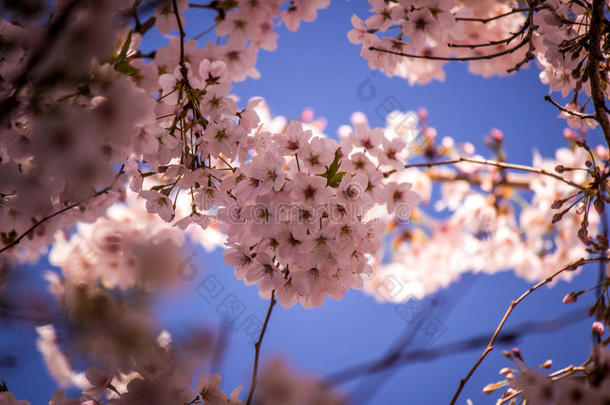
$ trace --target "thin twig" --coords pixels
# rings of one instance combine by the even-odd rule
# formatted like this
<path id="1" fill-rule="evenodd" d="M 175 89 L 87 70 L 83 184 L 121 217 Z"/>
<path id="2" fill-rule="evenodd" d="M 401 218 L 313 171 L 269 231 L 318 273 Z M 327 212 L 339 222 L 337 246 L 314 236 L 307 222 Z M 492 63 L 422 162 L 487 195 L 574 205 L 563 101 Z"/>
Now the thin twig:
<path id="1" fill-rule="evenodd" d="M 452 171 L 450 174 L 442 171 L 429 170 L 425 173 L 432 181 L 445 182 L 466 181 L 475 186 L 480 186 L 483 184 L 488 184 L 492 182 L 496 185 L 501 186 L 507 186 L 520 189 L 530 189 L 531 178 L 528 175 L 515 173 L 506 173 L 506 176 L 498 179 L 495 179 L 490 176 L 480 176 L 475 173 L 465 173 Z"/>
<path id="2" fill-rule="evenodd" d="M 265 334 L 272 310 L 276 302 L 275 296 L 275 292 L 276 291 L 272 290 L 271 298 L 267 313 L 259 336 L 258 340 L 255 344 L 255 357 L 254 361 L 252 377 L 251 382 L 251 387 L 248 396 L 247 400 L 246 405 L 250 405 L 254 394 L 257 382 L 257 376 L 261 345 Z"/>
<path id="3" fill-rule="evenodd" d="M 566 113 L 582 119 L 596 119 L 596 116 L 593 114 L 588 114 L 582 113 L 575 111 L 570 110 L 562 106 L 554 100 L 549 96 L 548 95 L 544 97 L 544 99 L 552 104 L 557 108 L 562 111 Z"/>
<path id="4" fill-rule="evenodd" d="M 523 40 L 513 47 L 492 54 L 463 57 L 450 57 L 427 55 L 412 54 L 396 51 L 375 47 L 369 47 L 369 50 L 374 50 L 380 52 L 387 53 L 410 58 L 431 60 L 448 61 L 458 61 L 463 62 L 470 61 L 491 59 L 512 53 L 529 43 L 533 34 L 532 24 L 526 23 L 522 30 L 522 34 L 525 30 L 525 28 L 529 27 Z"/>
<path id="5" fill-rule="evenodd" d="M 593 0 L 590 26 L 589 31 L 589 47 L 590 51 L 587 69 L 590 80 L 591 95 L 595 109 L 595 118 L 602 129 L 606 142 L 610 147 L 610 121 L 606 112 L 605 96 L 602 84 L 600 70 L 600 65 L 604 59 L 600 46 L 601 42 L 605 3 L 604 0 Z"/>
<path id="6" fill-rule="evenodd" d="M 509 42 L 513 39 L 520 35 L 524 35 L 523 39 L 513 47 L 509 47 L 505 50 L 490 54 L 484 55 L 478 55 L 462 57 L 453 57 L 411 54 L 402 52 L 375 47 L 369 47 L 369 50 L 373 50 L 405 57 L 420 59 L 446 61 L 459 61 L 461 62 L 492 59 L 498 57 L 510 54 L 520 49 L 524 46 L 529 44 L 530 51 L 528 51 L 522 61 L 518 62 L 514 67 L 507 70 L 508 73 L 518 70 L 523 65 L 533 58 L 532 50 L 533 46 L 531 42 L 534 31 L 536 27 L 533 22 L 533 13 L 539 8 L 529 7 L 520 11 L 528 11 L 527 19 L 520 30 L 516 33 L 512 39 L 508 38 Z M 501 18 L 502 15 L 487 19 L 465 19 L 461 21 L 477 21 L 485 23 L 497 18 Z M 513 10 L 510 14 L 516 11 Z"/>
<path id="7" fill-rule="evenodd" d="M 522 389 L 511 394 L 506 397 L 500 399 L 497 404 L 500 405 L 505 403 L 521 394 L 523 391 Z"/>
<path id="8" fill-rule="evenodd" d="M 194 8 L 203 8 L 216 10 L 218 5 L 216 1 L 212 1 L 211 3 L 207 4 L 201 4 L 189 3 L 189 7 Z"/>
<path id="9" fill-rule="evenodd" d="M 484 347 L 490 339 L 487 333 L 440 345 L 430 349 L 420 349 L 403 352 L 397 360 L 391 363 L 377 360 L 367 361 L 335 372 L 324 379 L 324 384 L 331 386 L 338 385 L 357 378 L 377 373 L 387 369 L 408 365 L 418 362 L 430 361 L 450 355 L 455 355 Z M 507 330 L 502 331 L 496 340 L 496 344 L 510 345 L 527 335 L 533 334 L 554 332 L 582 320 L 587 313 L 587 308 L 580 308 L 559 317 L 547 320 L 539 320 L 522 322 Z"/>
<path id="10" fill-rule="evenodd" d="M 52 50 L 63 29 L 65 29 L 72 15 L 83 0 L 72 0 L 63 7 L 60 8 L 56 17 L 48 26 L 43 39 L 35 49 L 30 52 L 22 71 L 13 82 L 13 88 L 7 97 L 0 102 L 0 120 L 9 116 L 12 111 L 18 104 L 17 98 L 22 89 L 28 82 L 28 78 L 32 70 L 41 64 L 41 62 L 45 55 Z"/>
<path id="11" fill-rule="evenodd" d="M 404 168 L 421 167 L 430 167 L 444 165 L 455 164 L 463 162 L 467 162 L 477 164 L 494 166 L 505 169 L 510 169 L 524 171 L 549 176 L 572 186 L 580 190 L 586 189 L 582 186 L 566 179 L 554 173 L 541 169 L 523 165 L 513 164 L 490 160 L 469 158 L 465 157 L 459 157 L 459 158 L 448 160 L 405 165 Z"/>
<path id="12" fill-rule="evenodd" d="M 596 288 L 596 299 L 600 298 L 603 292 L 603 284 L 606 277 L 607 269 L 607 264 L 602 262 L 599 263 L 598 278 L 598 284 Z M 602 231 L 604 236 L 608 239 L 608 225 L 607 210 L 603 210 L 605 211 L 600 215 L 602 224 Z"/>
<path id="13" fill-rule="evenodd" d="M 609 261 L 610 257 L 597 257 L 593 258 L 582 258 L 565 266 L 558 270 L 550 276 L 535 285 L 522 294 L 519 298 L 511 302 L 508 308 L 483 352 L 464 378 L 460 380 L 459 385 L 449 405 L 454 405 L 466 384 L 487 355 L 493 350 L 495 342 L 497 338 L 508 318 L 516 306 L 528 296 L 536 290 L 552 281 L 560 274 L 567 270 L 574 270 L 584 264 L 601 261 Z"/>
<path id="14" fill-rule="evenodd" d="M 36 229 L 44 223 L 53 218 L 69 210 L 87 202 L 91 199 L 96 197 L 102 194 L 109 192 L 114 186 L 119 177 L 124 173 L 122 166 L 119 172 L 116 176 L 112 184 L 107 186 L 102 189 L 79 201 L 71 204 L 55 212 L 44 217 L 39 221 L 35 223 L 22 234 L 12 242 L 5 246 L 0 249 L 0 254 L 15 246 L 20 243 L 21 240 L 26 237 L 30 234 Z"/>
<path id="15" fill-rule="evenodd" d="M 470 44 L 464 44 L 448 43 L 447 46 L 451 48 L 468 48 L 472 49 L 477 48 L 493 46 L 497 45 L 508 44 L 515 39 L 525 31 L 523 27 L 521 30 L 517 32 L 512 34 L 508 37 L 501 40 L 490 41 L 486 43 Z M 526 27 L 526 25 L 523 26 Z"/>
<path id="16" fill-rule="evenodd" d="M 455 17 L 455 21 L 474 22 L 479 22 L 485 24 L 492 21 L 503 18 L 510 15 L 518 13 L 528 12 L 533 11 L 528 7 L 526 8 L 519 8 L 513 9 L 505 13 L 495 16 L 487 18 L 460 17 Z M 540 10 L 543 7 L 532 9 L 536 11 Z"/>
<path id="17" fill-rule="evenodd" d="M 180 69 L 183 79 L 188 87 L 188 69 L 185 62 L 184 43 L 185 38 L 186 34 L 183 27 L 181 17 L 180 19 L 180 14 L 178 9 L 177 0 L 173 0 L 173 11 L 176 18 L 177 23 L 179 31 L 180 41 L 180 59 L 179 61 Z"/>
<path id="18" fill-rule="evenodd" d="M 418 59 L 445 61 L 454 61 L 463 62 L 481 60 L 491 59 L 513 53 L 515 51 L 521 48 L 529 42 L 530 36 L 526 36 L 521 42 L 513 47 L 496 53 L 484 55 L 478 55 L 466 57 L 450 57 L 427 55 L 412 54 L 396 51 L 375 47 L 369 47 L 370 50 L 411 58 Z"/>
<path id="19" fill-rule="evenodd" d="M 437 303 L 435 300 L 434 302 L 418 315 L 418 319 L 416 325 L 407 325 L 405 334 L 399 338 L 390 350 L 388 350 L 387 354 L 378 360 L 373 367 L 377 370 L 381 370 L 390 368 L 397 363 L 402 356 L 405 350 L 411 345 L 421 328 L 429 318 Z M 353 395 L 359 399 L 359 405 L 364 405 L 370 401 L 374 396 L 376 392 L 382 388 L 383 384 L 388 379 L 384 379 L 378 382 L 374 382 L 367 387 L 364 382 L 355 388 Z"/>

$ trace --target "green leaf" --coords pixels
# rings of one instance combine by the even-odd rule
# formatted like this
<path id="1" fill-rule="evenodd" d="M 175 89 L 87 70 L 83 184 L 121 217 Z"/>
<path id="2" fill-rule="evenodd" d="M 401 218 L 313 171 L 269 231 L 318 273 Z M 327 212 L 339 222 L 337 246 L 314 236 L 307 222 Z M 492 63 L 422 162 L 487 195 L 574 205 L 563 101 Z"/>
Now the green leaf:
<path id="1" fill-rule="evenodd" d="M 338 187 L 343 177 L 346 173 L 347 172 L 336 172 L 332 177 L 327 180 L 327 185 L 328 185 L 335 188 Z"/>
<path id="2" fill-rule="evenodd" d="M 116 71 L 123 73 L 129 76 L 136 76 L 139 72 L 139 70 L 134 67 L 126 60 L 123 60 L 115 64 L 114 67 Z"/>
<path id="3" fill-rule="evenodd" d="M 130 76 L 134 76 L 138 74 L 139 70 L 130 65 L 127 56 L 132 40 L 132 35 L 133 31 L 130 31 L 119 53 L 115 56 L 113 64 L 114 69 L 119 72 L 126 74 Z"/>
<path id="4" fill-rule="evenodd" d="M 122 47 L 120 52 L 117 58 L 118 61 L 122 61 L 125 60 L 128 51 L 131 44 L 132 36 L 132 30 L 129 31 L 129 32 L 126 40 Z"/>
<path id="5" fill-rule="evenodd" d="M 340 158 L 340 154 L 341 148 L 337 148 L 334 155 L 334 159 L 330 166 L 326 166 L 326 171 L 322 174 L 318 175 L 327 179 L 327 186 L 333 187 L 337 187 L 340 183 L 342 178 L 347 172 L 338 172 L 341 164 Z"/>

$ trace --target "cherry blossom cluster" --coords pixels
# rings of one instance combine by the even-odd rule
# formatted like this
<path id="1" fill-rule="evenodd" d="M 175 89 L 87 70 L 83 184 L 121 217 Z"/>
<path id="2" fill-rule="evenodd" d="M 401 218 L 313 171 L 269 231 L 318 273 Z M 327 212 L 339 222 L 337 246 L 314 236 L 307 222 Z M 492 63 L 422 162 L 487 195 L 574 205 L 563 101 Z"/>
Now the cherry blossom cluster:
<path id="1" fill-rule="evenodd" d="M 37 19 L 0 19 L 0 36 L 5 50 L 0 68 L 0 96 L 3 125 L 0 134 L 0 203 L 0 232 L 2 247 L 20 242 L 9 254 L 17 259 L 35 261 L 53 239 L 55 230 L 69 227 L 77 221 L 93 222 L 113 203 L 121 186 L 116 168 L 123 165 L 133 181 L 132 189 L 138 190 L 137 182 L 157 170 L 177 170 L 176 160 L 189 165 L 189 171 L 214 166 L 211 160 L 223 152 L 223 158 L 234 158 L 238 152 L 247 155 L 247 146 L 231 148 L 256 125 L 257 119 L 250 106 L 240 112 L 229 94 L 231 81 L 258 76 L 255 66 L 257 48 L 275 49 L 274 19 L 279 18 L 292 30 L 297 30 L 300 21 L 314 21 L 318 10 L 327 6 L 329 1 L 295 2 L 285 9 L 280 1 L 242 2 L 216 1 L 209 8 L 218 11 L 218 34 L 229 38 L 227 45 L 208 44 L 198 48 L 195 38 L 188 40 L 170 33 L 186 23 L 183 14 L 189 5 L 186 1 L 159 1 L 155 13 L 142 23 L 137 16 L 140 2 L 102 1 L 58 1 L 47 32 Z M 139 49 L 144 35 L 153 26 L 168 37 L 168 44 L 146 55 Z M 163 200 L 148 189 L 145 194 L 153 206 Z M 31 232 L 30 227 L 43 219 L 46 224 Z M 47 218 L 65 207 L 66 215 Z M 168 191 L 160 185 L 156 191 L 163 195 Z M 67 54 L 79 63 L 68 63 Z M 199 171 L 194 177 L 210 174 Z M 133 17 L 137 20 L 134 27 L 129 20 Z M 57 33 L 52 24 L 62 27 Z M 16 240 L 26 233 L 28 238 Z M 82 210 L 66 209 L 78 206 Z"/>
<path id="2" fill-rule="evenodd" d="M 118 372 L 114 375 L 100 368 L 92 367 L 81 373 L 75 373 L 71 368 L 66 357 L 57 345 L 55 329 L 47 325 L 38 328 L 39 336 L 38 345 L 58 382 L 68 374 L 74 381 L 63 386 L 77 386 L 82 392 L 81 398 L 67 398 L 65 388 L 57 390 L 49 401 L 49 405 L 81 405 L 106 404 L 110 405 L 161 404 L 183 403 L 213 405 L 245 405 L 238 397 L 242 390 L 242 386 L 235 387 L 228 396 L 220 387 L 222 378 L 219 374 L 201 374 L 193 388 L 190 383 L 191 376 L 179 370 L 185 370 L 184 357 L 179 357 L 169 334 L 164 330 L 158 337 L 154 345 L 149 351 L 145 361 L 135 365 L 132 371 L 126 373 Z M 258 405 L 344 405 L 348 403 L 347 398 L 333 391 L 317 379 L 302 375 L 288 366 L 284 360 L 277 358 L 271 361 L 261 370 L 260 385 L 252 403 Z M 27 400 L 17 400 L 11 392 L 0 392 L 0 399 L 3 405 L 30 405 Z"/>
<path id="3" fill-rule="evenodd" d="M 263 405 L 282 405 L 286 404 L 297 405 L 344 405 L 348 403 L 347 398 L 333 391 L 317 379 L 297 373 L 281 359 L 277 358 L 270 361 L 261 371 L 260 385 L 258 393 L 253 403 Z"/>
<path id="4" fill-rule="evenodd" d="M 495 383 L 488 384 L 482 391 L 489 396 L 497 391 L 503 391 L 499 400 L 509 404 L 516 403 L 520 399 L 529 403 L 539 404 L 568 404 L 572 405 L 585 404 L 602 404 L 610 401 L 610 386 L 607 378 L 598 378 L 607 372 L 610 362 L 609 352 L 606 344 L 595 344 L 592 349 L 591 357 L 579 366 L 572 365 L 555 371 L 549 371 L 553 366 L 553 361 L 549 359 L 542 364 L 535 366 L 528 365 L 520 349 L 514 347 L 511 351 L 505 350 L 504 355 L 513 363 L 514 367 L 505 367 L 500 370 L 500 374 L 504 379 Z M 594 324 L 593 331 L 596 338 L 601 337 L 604 333 L 603 329 Z"/>
<path id="5" fill-rule="evenodd" d="M 251 160 L 236 170 L 223 186 L 230 191 L 230 196 L 219 212 L 221 219 L 221 229 L 227 233 L 230 248 L 224 253 L 226 263 L 236 266 L 236 276 L 250 284 L 257 284 L 261 295 L 268 297 L 274 289 L 281 305 L 290 306 L 299 301 L 305 307 L 320 306 L 326 295 L 339 300 L 349 287 L 360 288 L 362 281 L 361 276 L 370 274 L 372 270 L 367 258 L 379 250 L 385 224 L 374 213 L 381 213 L 380 207 L 390 215 L 396 214 L 401 220 L 408 220 L 411 210 L 418 202 L 419 198 L 407 181 L 397 182 L 384 180 L 380 167 L 390 167 L 400 162 L 399 157 L 407 144 L 402 139 L 388 140 L 381 129 L 370 129 L 366 123 L 358 123 L 349 136 L 339 144 L 335 140 L 314 136 L 297 122 L 292 121 L 286 127 L 284 134 L 259 133 L 261 140 Z"/>
<path id="6" fill-rule="evenodd" d="M 354 14 L 352 18 L 353 29 L 347 36 L 353 44 L 362 44 L 361 54 L 373 69 L 380 69 L 389 76 L 398 76 L 407 79 L 411 85 L 415 83 L 424 84 L 434 80 L 445 80 L 444 65 L 450 61 L 467 61 L 471 72 L 486 77 L 511 73 L 535 59 L 541 69 L 540 78 L 543 83 L 548 84 L 551 92 L 560 92 L 564 99 L 571 93 L 571 100 L 564 106 L 555 103 L 572 128 L 579 128 L 582 124 L 591 127 L 596 126 L 595 115 L 584 114 L 587 103 L 579 100 L 579 93 L 584 93 L 585 98 L 591 97 L 591 67 L 594 63 L 588 63 L 592 3 L 569 0 L 541 1 L 534 0 L 525 3 L 488 0 L 482 1 L 434 0 L 418 1 L 400 0 L 394 1 L 370 0 L 372 15 L 363 20 Z M 601 84 L 608 81 L 608 69 L 603 63 L 598 67 Z M 600 43 L 605 43 L 607 33 L 601 33 Z M 597 84 L 602 91 L 607 97 L 606 86 Z M 595 57 L 601 63 L 600 55 Z"/>
<path id="7" fill-rule="evenodd" d="M 37 344 L 49 371 L 59 386 L 63 387 L 54 393 L 49 403 L 53 405 L 105 404 L 112 405 L 124 404 L 131 405 L 146 403 L 151 404 L 190 403 L 221 405 L 244 405 L 237 397 L 241 390 L 241 386 L 237 388 L 228 396 L 219 388 L 221 377 L 217 374 L 206 376 L 205 372 L 200 376 L 195 387 L 191 386 L 192 375 L 199 366 L 193 360 L 193 356 L 203 359 L 208 354 L 210 346 L 209 337 L 198 335 L 189 342 L 173 342 L 172 337 L 167 331 L 163 331 L 155 338 L 142 345 L 139 351 L 135 351 L 129 362 L 122 364 L 120 369 L 110 367 L 104 354 L 98 357 L 106 363 L 104 368 L 90 367 L 84 372 L 75 372 L 58 344 L 55 330 L 50 324 L 36 328 L 39 335 Z M 75 387 L 81 391 L 81 398 L 66 398 L 66 387 Z M 138 344 L 144 342 L 139 339 Z"/>
<path id="8" fill-rule="evenodd" d="M 98 283 L 110 290 L 117 288 L 126 291 L 132 288 L 154 291 L 159 285 L 168 284 L 181 276 L 180 271 L 186 256 L 184 249 L 187 234 L 191 241 L 200 244 L 209 251 L 223 245 L 225 237 L 218 231 L 216 220 L 206 228 L 191 227 L 185 232 L 165 222 L 157 215 L 147 213 L 143 199 L 138 199 L 136 193 L 128 192 L 125 203 L 119 202 L 110 207 L 105 215 L 89 225 L 78 223 L 76 233 L 68 240 L 62 232 L 55 234 L 56 239 L 49 256 L 50 263 L 60 269 L 64 278 L 77 285 L 94 285 Z M 179 200 L 178 211 L 185 211 L 190 208 L 188 202 L 183 198 Z"/>
<path id="9" fill-rule="evenodd" d="M 594 184 L 596 173 L 608 172 L 608 149 L 603 145 L 591 149 L 580 136 L 568 128 L 565 133 L 569 147 L 559 149 L 554 158 L 544 158 L 535 152 L 532 166 L 550 173 L 561 173 L 563 180 L 540 173 L 515 174 L 504 171 L 496 167 L 468 162 L 459 162 L 452 168 L 441 166 L 423 170 L 416 168 L 404 169 L 402 176 L 408 177 L 424 202 L 430 201 L 435 182 L 440 182 L 440 197 L 433 205 L 442 220 L 417 207 L 409 224 L 392 223 L 388 233 L 391 249 L 391 261 L 377 261 L 376 274 L 365 282 L 365 291 L 384 301 L 401 302 L 411 296 L 421 297 L 446 287 L 466 272 L 480 272 L 493 273 L 512 269 L 519 276 L 531 282 L 543 280 L 560 268 L 598 251 L 604 252 L 607 242 L 596 237 L 600 229 L 599 211 L 593 207 L 597 205 L 602 211 L 607 191 L 601 182 L 602 195 Z M 484 160 L 470 144 L 458 145 L 448 136 L 436 142 L 436 131 L 421 120 L 419 142 L 412 145 L 410 158 L 416 159 L 418 155 L 431 156 L 436 159 L 467 157 L 477 161 Z M 503 137 L 500 131 L 494 129 L 488 140 L 489 145 L 501 158 Z M 590 184 L 589 192 L 581 192 L 563 179 L 576 184 Z M 385 287 L 390 282 L 398 282 L 403 287 L 389 292 Z M 569 281 L 577 272 L 564 272 L 560 277 Z"/>
<path id="10" fill-rule="evenodd" d="M 354 14 L 352 21 L 354 29 L 347 35 L 353 44 L 362 44 L 361 55 L 369 61 L 369 68 L 380 69 L 388 75 L 404 77 L 411 83 L 425 84 L 434 79 L 444 80 L 443 66 L 451 57 L 466 58 L 473 58 L 504 51 L 513 47 L 520 41 L 516 34 L 513 40 L 503 41 L 507 33 L 518 32 L 526 19 L 521 13 L 514 13 L 488 23 L 477 22 L 477 19 L 489 18 L 509 12 L 518 3 L 491 1 L 466 2 L 449 0 L 410 1 L 406 0 L 395 1 L 370 0 L 372 16 L 363 21 Z M 528 47 L 521 47 L 501 58 L 486 60 L 474 60 L 469 63 L 469 69 L 473 72 L 487 77 L 493 74 L 505 74 L 507 70 L 523 59 Z M 481 42 L 487 43 L 472 47 L 466 45 Z M 400 53 L 414 55 L 410 58 L 404 58 Z M 378 49 L 391 51 L 396 53 L 382 52 Z"/>
<path id="11" fill-rule="evenodd" d="M 9 254 L 34 261 L 52 240 L 54 231 L 62 226 L 70 226 L 76 221 L 93 221 L 118 197 L 113 182 L 117 177 L 116 167 L 123 163 L 132 150 L 132 141 L 143 126 L 155 122 L 154 100 L 130 78 L 118 70 L 128 50 L 113 57 L 114 50 L 123 43 L 129 27 L 118 18 L 125 5 L 119 1 L 79 2 L 73 5 L 59 5 L 53 24 L 64 18 L 68 21 L 56 37 L 34 21 L 27 20 L 21 24 L 13 20 L 0 19 L 0 35 L 4 50 L 0 72 L 0 93 L 2 120 L 0 135 L 0 224 L 1 247 L 10 244 L 42 218 L 74 203 L 82 202 L 83 211 L 71 210 L 60 218 L 52 218 Z M 72 63 L 64 56 L 68 53 L 79 63 Z M 96 198 L 86 199 L 97 191 Z"/>
<path id="12" fill-rule="evenodd" d="M 217 13 L 214 25 L 216 36 L 223 41 L 208 41 L 205 46 L 204 56 L 211 60 L 223 61 L 227 64 L 230 81 L 242 81 L 248 77 L 257 78 L 261 76 L 255 67 L 258 50 L 261 48 L 270 51 L 276 50 L 278 34 L 273 28 L 279 23 L 283 23 L 290 31 L 296 31 L 299 27 L 301 21 L 311 22 L 316 19 L 318 10 L 328 7 L 330 0 L 300 0 L 288 2 L 284 0 L 241 0 L 237 1 L 229 0 L 213 1 L 207 4 L 190 3 L 186 0 L 177 0 L 177 11 L 181 14 L 181 22 L 184 26 L 186 21 L 182 15 L 188 8 L 213 10 Z M 155 13 L 155 24 L 159 32 L 166 34 L 179 29 L 172 1 L 164 1 L 157 9 Z M 185 41 L 185 46 L 191 49 L 196 48 L 196 40 Z"/>

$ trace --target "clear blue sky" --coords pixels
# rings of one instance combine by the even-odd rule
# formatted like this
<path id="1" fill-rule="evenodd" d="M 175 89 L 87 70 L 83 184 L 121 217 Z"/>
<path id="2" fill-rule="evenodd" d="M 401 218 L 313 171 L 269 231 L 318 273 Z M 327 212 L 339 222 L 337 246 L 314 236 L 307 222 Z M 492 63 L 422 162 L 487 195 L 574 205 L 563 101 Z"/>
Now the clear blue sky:
<path id="1" fill-rule="evenodd" d="M 468 74 L 465 65 L 449 65 L 446 82 L 412 87 L 400 78 L 389 79 L 377 71 L 374 77 L 359 53 L 359 47 L 349 44 L 346 35 L 351 27 L 349 20 L 352 14 L 366 15 L 368 2 L 335 0 L 329 9 L 322 10 L 314 23 L 304 23 L 296 34 L 280 28 L 279 50 L 272 52 L 260 51 L 257 67 L 263 77 L 236 84 L 235 91 L 244 101 L 253 96 L 264 96 L 275 114 L 297 119 L 304 107 L 314 107 L 317 115 L 328 119 L 328 135 L 334 135 L 341 124 L 348 123 L 351 112 L 364 111 L 374 126 L 384 124 L 375 114 L 375 107 L 386 97 L 393 96 L 409 111 L 422 106 L 428 108 L 431 125 L 437 128 L 440 136 L 449 135 L 460 141 L 471 141 L 482 151 L 482 138 L 492 127 L 504 131 L 509 160 L 519 163 L 530 163 L 533 148 L 548 156 L 563 143 L 564 121 L 556 119 L 557 111 L 542 99 L 548 90 L 539 82 L 537 69 L 533 67 L 510 77 L 485 79 Z M 394 305 L 378 303 L 358 291 L 350 291 L 343 301 L 327 300 L 321 308 L 306 311 L 299 306 L 286 310 L 276 305 L 262 349 L 263 362 L 272 355 L 283 355 L 298 369 L 322 376 L 380 355 L 409 326 L 396 314 Z M 432 311 L 444 324 L 446 331 L 436 342 L 429 344 L 419 333 L 410 349 L 432 348 L 471 336 L 493 331 L 510 301 L 528 288 L 527 283 L 507 272 L 491 276 L 469 276 L 438 294 L 440 304 Z M 354 405 L 448 404 L 459 381 L 478 357 L 480 349 L 428 362 L 411 364 L 376 377 L 361 379 L 342 386 L 345 393 L 355 392 Z M 223 264 L 220 252 L 206 254 L 200 251 L 197 278 L 184 284 L 181 294 L 168 294 L 158 306 L 162 325 L 177 335 L 188 325 L 204 325 L 217 329 L 223 321 L 216 308 L 220 301 L 206 302 L 197 292 L 198 285 L 211 273 L 224 285 L 224 296 L 232 293 L 240 297 L 245 307 L 244 315 L 253 314 L 263 320 L 268 303 L 259 298 L 255 288 L 234 279 L 232 269 Z M 19 398 L 25 397 L 35 404 L 46 403 L 54 388 L 35 350 L 35 336 L 31 325 L 12 323 L 0 326 L 7 331 L 0 334 L 0 355 L 11 354 L 17 357 L 17 368 L 0 366 L 0 375 Z M 586 358 L 590 334 L 590 321 L 584 321 L 551 335 L 530 335 L 518 345 L 533 364 L 539 364 L 551 357 L 558 366 L 581 362 Z M 551 289 L 542 289 L 517 308 L 507 327 L 522 321 L 548 319 L 576 308 L 560 304 L 562 297 L 568 292 L 596 284 L 596 267 L 587 267 L 572 284 L 560 283 Z M 223 373 L 223 387 L 229 392 L 237 385 L 244 384 L 246 393 L 253 357 L 253 347 L 245 333 L 234 331 L 221 370 L 211 370 Z M 497 349 L 490 354 L 464 391 L 460 404 L 471 398 L 476 404 L 493 402 L 480 392 L 485 384 L 499 380 L 498 370 L 509 364 Z M 187 26 L 194 35 L 209 27 L 210 11 L 189 12 Z M 358 85 L 370 77 L 378 93 L 372 101 L 362 101 L 357 95 Z M 44 286 L 38 279 L 49 264 L 22 269 L 33 286 Z M 154 46 L 160 38 L 152 34 L 149 45 Z"/>

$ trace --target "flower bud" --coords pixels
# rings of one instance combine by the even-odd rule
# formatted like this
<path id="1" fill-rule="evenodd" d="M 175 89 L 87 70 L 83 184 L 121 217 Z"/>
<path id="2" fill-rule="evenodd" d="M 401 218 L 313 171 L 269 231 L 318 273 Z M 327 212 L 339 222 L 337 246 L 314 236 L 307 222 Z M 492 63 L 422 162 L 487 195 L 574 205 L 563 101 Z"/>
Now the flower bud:
<path id="1" fill-rule="evenodd" d="M 491 128 L 490 134 L 493 139 L 498 142 L 502 142 L 503 138 L 503 134 L 501 130 L 493 128 L 492 130 Z"/>
<path id="2" fill-rule="evenodd" d="M 565 201 L 566 200 L 558 199 L 556 200 L 555 200 L 551 206 L 552 209 L 557 209 L 561 208 L 561 207 Z"/>
<path id="3" fill-rule="evenodd" d="M 424 107 L 420 107 L 417 111 L 417 113 L 418 117 L 422 120 L 426 120 L 428 117 L 428 111 Z"/>
<path id="4" fill-rule="evenodd" d="M 577 301 L 578 296 L 576 293 L 572 292 L 571 292 L 564 296 L 564 297 L 562 302 L 565 304 L 578 302 Z"/>
<path id="5" fill-rule="evenodd" d="M 602 214 L 604 212 L 605 204 L 603 200 L 603 199 L 598 196 L 594 201 L 594 206 L 596 210 L 599 214 Z"/>
<path id="6" fill-rule="evenodd" d="M 499 373 L 501 375 L 506 375 L 512 372 L 512 369 L 508 368 L 509 367 L 505 367 L 501 369 Z"/>
<path id="7" fill-rule="evenodd" d="M 565 128 L 563 134 L 565 139 L 567 140 L 571 140 L 575 139 L 577 135 L 576 132 L 571 129 L 567 128 Z"/>
<path id="8" fill-rule="evenodd" d="M 605 329 L 602 323 L 598 321 L 597 321 L 593 323 L 592 328 L 592 333 L 597 336 L 600 337 L 604 334 Z"/>

